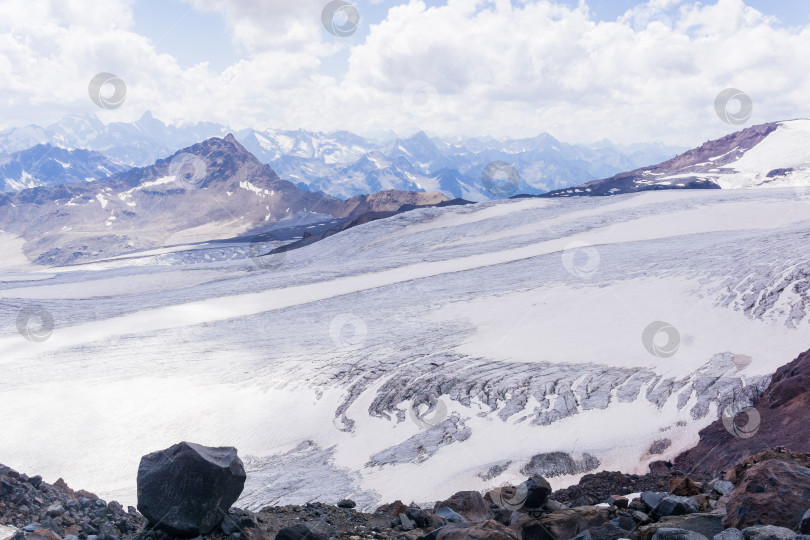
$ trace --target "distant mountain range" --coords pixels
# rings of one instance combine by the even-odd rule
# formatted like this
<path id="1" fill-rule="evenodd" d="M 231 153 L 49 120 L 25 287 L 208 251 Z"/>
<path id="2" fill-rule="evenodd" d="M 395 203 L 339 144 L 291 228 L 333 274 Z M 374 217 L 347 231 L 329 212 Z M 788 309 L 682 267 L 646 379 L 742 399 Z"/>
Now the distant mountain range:
<path id="1" fill-rule="evenodd" d="M 0 192 L 7 192 L 48 185 L 58 185 L 80 183 L 102 179 L 130 168 L 129 166 L 117 162 L 98 152 L 81 149 L 69 150 L 48 144 L 39 144 L 31 148 L 0 156 Z"/>
<path id="2" fill-rule="evenodd" d="M 402 205 L 412 206 L 433 205 L 448 200 L 443 195 L 434 193 L 387 192 L 357 197 L 344 201 L 325 194 L 308 192 L 279 177 L 271 167 L 261 163 L 231 135 L 222 138 L 211 138 L 182 150 L 147 167 L 130 169 L 112 176 L 105 181 L 68 185 L 46 186 L 0 195 L 0 230 L 21 236 L 25 240 L 24 253 L 32 260 L 41 264 L 66 264 L 114 256 L 131 251 L 263 233 L 278 223 L 335 218 L 351 218 L 367 212 L 398 211 Z"/>
<path id="3" fill-rule="evenodd" d="M 389 189 L 413 191 L 440 191 L 451 198 L 460 197 L 475 201 L 494 199 L 517 193 L 535 194 L 582 183 L 662 161 L 676 154 L 679 149 L 656 144 L 619 147 L 606 140 L 594 145 L 572 145 L 563 143 L 546 133 L 528 139 L 500 140 L 492 138 L 474 138 L 451 141 L 430 137 L 421 131 L 408 138 L 372 141 L 343 130 L 329 134 L 300 130 L 232 130 L 219 124 L 203 123 L 181 126 L 167 126 L 147 113 L 135 122 L 102 124 L 95 116 L 67 116 L 49 127 L 27 126 L 0 131 L 0 154 L 14 154 L 44 143 L 63 149 L 89 149 L 107 156 L 109 163 L 141 167 L 205 139 L 233 132 L 235 139 L 262 162 L 270 165 L 283 178 L 308 191 L 321 192 L 344 199 Z M 488 189 L 482 181 L 482 172 L 491 162 L 502 162 L 514 168 L 520 179 L 506 192 Z M 1 171 L 6 192 L 29 186 L 61 184 L 62 173 L 43 170 L 32 174 L 25 184 Z"/>
<path id="4" fill-rule="evenodd" d="M 604 195 L 666 189 L 731 189 L 779 187 L 797 187 L 810 185 L 810 120 L 798 119 L 754 126 L 706 143 L 660 164 L 637 169 L 600 180 L 592 181 L 569 188 L 552 191 L 544 196 L 561 197 L 584 195 Z"/>

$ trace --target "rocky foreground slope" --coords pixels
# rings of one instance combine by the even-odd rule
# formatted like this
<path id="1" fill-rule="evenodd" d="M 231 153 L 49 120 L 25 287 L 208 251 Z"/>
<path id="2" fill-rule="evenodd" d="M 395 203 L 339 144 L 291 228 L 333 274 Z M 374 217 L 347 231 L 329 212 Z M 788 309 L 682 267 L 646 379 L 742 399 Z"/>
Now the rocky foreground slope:
<path id="1" fill-rule="evenodd" d="M 61 479 L 49 486 L 40 476 L 28 477 L 0 464 L 0 539 L 66 540 L 115 540 L 134 538 L 194 537 L 236 540 L 310 540 L 347 539 L 452 540 L 470 538 L 485 540 L 620 540 L 806 540 L 810 534 L 810 454 L 791 450 L 806 447 L 805 408 L 810 390 L 804 382 L 810 363 L 810 350 L 778 371 L 755 408 L 772 412 L 763 417 L 762 440 L 744 436 L 732 425 L 724 428 L 741 442 L 726 441 L 730 448 L 722 462 L 704 450 L 714 425 L 703 431 L 700 444 L 671 463 L 655 462 L 646 475 L 626 475 L 615 471 L 585 475 L 577 485 L 554 492 L 543 477 L 536 474 L 517 486 L 504 486 L 487 492 L 463 491 L 430 506 L 407 505 L 398 500 L 378 507 L 374 513 L 356 512 L 353 500 L 341 500 L 335 505 L 312 503 L 263 508 L 255 513 L 231 507 L 245 483 L 245 471 L 234 449 L 213 449 L 185 443 L 143 457 L 138 474 L 138 509 L 103 500 L 88 491 L 74 491 Z M 728 467 L 718 465 L 741 453 L 747 458 Z M 771 442 L 785 445 L 757 452 L 753 450 Z"/>

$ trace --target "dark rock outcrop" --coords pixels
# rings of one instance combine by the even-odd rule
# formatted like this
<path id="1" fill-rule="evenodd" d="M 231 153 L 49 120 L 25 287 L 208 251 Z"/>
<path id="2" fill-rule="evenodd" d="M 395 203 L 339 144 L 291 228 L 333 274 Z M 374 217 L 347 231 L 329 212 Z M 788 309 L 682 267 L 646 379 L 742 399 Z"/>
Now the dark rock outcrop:
<path id="1" fill-rule="evenodd" d="M 138 509 L 153 526 L 176 536 L 191 537 L 209 533 L 223 521 L 230 507 L 238 498 L 242 491 L 246 478 L 245 470 L 235 448 L 229 447 L 214 448 L 186 442 L 182 442 L 167 449 L 148 454 L 142 458 L 139 466 L 137 480 Z"/>
<path id="2" fill-rule="evenodd" d="M 726 428 L 721 418 L 700 431 L 700 441 L 695 447 L 678 456 L 674 461 L 676 468 L 683 470 L 710 472 L 729 469 L 739 462 L 764 450 L 782 446 L 797 452 L 810 452 L 810 417 L 807 413 L 810 408 L 810 351 L 805 351 L 793 361 L 777 370 L 765 391 L 755 406 L 760 418 L 755 436 L 745 438 L 736 436 Z"/>
<path id="3" fill-rule="evenodd" d="M 738 484 L 730 495 L 726 508 L 728 512 L 723 525 L 740 529 L 758 525 L 774 525 L 794 529 L 798 529 L 810 504 L 810 468 L 776 459 L 771 459 L 758 463 L 744 472 Z"/>

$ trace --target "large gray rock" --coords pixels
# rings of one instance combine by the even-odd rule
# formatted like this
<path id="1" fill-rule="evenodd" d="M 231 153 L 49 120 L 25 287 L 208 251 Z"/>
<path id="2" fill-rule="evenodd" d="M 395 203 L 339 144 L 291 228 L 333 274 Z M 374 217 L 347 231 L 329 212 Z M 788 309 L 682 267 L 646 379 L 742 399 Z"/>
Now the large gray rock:
<path id="1" fill-rule="evenodd" d="M 744 537 L 741 531 L 735 528 L 729 528 L 718 534 L 714 536 L 712 540 L 744 540 Z"/>
<path id="2" fill-rule="evenodd" d="M 334 534 L 331 526 L 324 522 L 320 521 L 313 521 L 311 522 L 301 523 L 281 529 L 275 536 L 275 540 L 327 540 Z"/>
<path id="3" fill-rule="evenodd" d="M 760 525 L 748 527 L 742 530 L 743 537 L 747 540 L 794 540 L 796 533 L 789 529 L 771 525 Z"/>
<path id="4" fill-rule="evenodd" d="M 573 540 L 619 540 L 627 536 L 627 531 L 620 528 L 610 522 L 602 525 L 590 528 L 578 534 Z"/>
<path id="5" fill-rule="evenodd" d="M 722 516 L 717 514 L 701 513 L 699 514 L 689 514 L 677 516 L 671 516 L 663 517 L 659 522 L 651 524 L 641 528 L 638 535 L 638 540 L 648 540 L 652 538 L 657 530 L 664 528 L 686 530 L 692 531 L 711 539 L 723 531 L 722 522 Z"/>
<path id="6" fill-rule="evenodd" d="M 235 448 L 229 447 L 214 448 L 186 442 L 182 442 L 167 449 L 155 452 L 142 457 L 138 470 L 137 483 L 138 510 L 147 518 L 152 526 L 176 536 L 191 537 L 207 534 L 220 524 L 227 514 L 230 507 L 238 498 L 242 491 L 246 478 L 244 468 Z"/>
<path id="7" fill-rule="evenodd" d="M 645 491 L 640 494 L 640 499 L 650 510 L 654 510 L 665 496 L 668 494 L 664 492 L 657 492 Z"/>
<path id="8" fill-rule="evenodd" d="M 706 537 L 696 532 L 683 529 L 669 528 L 659 528 L 651 540 L 708 540 Z"/>

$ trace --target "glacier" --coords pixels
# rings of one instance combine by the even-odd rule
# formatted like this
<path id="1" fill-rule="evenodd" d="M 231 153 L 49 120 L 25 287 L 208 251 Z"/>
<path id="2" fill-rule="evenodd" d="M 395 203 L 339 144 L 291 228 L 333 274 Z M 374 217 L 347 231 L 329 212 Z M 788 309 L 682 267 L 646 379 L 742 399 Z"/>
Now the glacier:
<path id="1" fill-rule="evenodd" d="M 195 244 L 62 267 L 37 267 L 26 262 L 17 239 L 0 232 L 6 259 L 0 266 L 0 364 L 3 370 L 0 454 L 7 465 L 97 492 L 102 497 L 134 505 L 136 470 L 140 456 L 180 441 L 237 446 L 249 473 L 240 505 L 247 507 L 353 498 L 363 510 L 396 499 L 426 503 L 464 489 L 485 489 L 521 480 L 530 472 L 546 473 L 555 488 L 568 485 L 590 470 L 645 471 L 650 461 L 672 458 L 698 441 L 698 432 L 732 404 L 736 410 L 751 403 L 768 383 L 771 372 L 809 347 L 810 200 L 801 189 L 739 190 L 651 191 L 628 195 L 560 199 L 522 198 L 453 207 L 419 209 L 356 227 L 303 248 L 275 255 L 269 266 L 240 243 Z M 54 318 L 53 333 L 43 341 L 26 340 L 19 329 L 21 309 L 42 308 Z"/>

